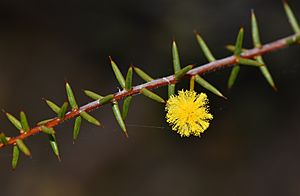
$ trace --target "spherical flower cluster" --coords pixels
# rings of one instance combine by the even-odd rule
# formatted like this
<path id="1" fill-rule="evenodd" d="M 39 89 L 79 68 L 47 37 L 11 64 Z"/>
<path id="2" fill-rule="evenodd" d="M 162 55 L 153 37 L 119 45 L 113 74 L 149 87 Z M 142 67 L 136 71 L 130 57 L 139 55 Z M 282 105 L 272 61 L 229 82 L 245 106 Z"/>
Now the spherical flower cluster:
<path id="1" fill-rule="evenodd" d="M 191 135 L 198 136 L 206 130 L 209 126 L 209 121 L 213 119 L 213 115 L 209 113 L 208 108 L 208 102 L 207 95 L 204 93 L 197 94 L 195 91 L 182 90 L 178 92 L 178 95 L 172 95 L 168 100 L 165 108 L 167 112 L 166 116 L 167 122 L 171 125 L 173 130 L 180 134 L 182 136 L 188 137 Z"/>

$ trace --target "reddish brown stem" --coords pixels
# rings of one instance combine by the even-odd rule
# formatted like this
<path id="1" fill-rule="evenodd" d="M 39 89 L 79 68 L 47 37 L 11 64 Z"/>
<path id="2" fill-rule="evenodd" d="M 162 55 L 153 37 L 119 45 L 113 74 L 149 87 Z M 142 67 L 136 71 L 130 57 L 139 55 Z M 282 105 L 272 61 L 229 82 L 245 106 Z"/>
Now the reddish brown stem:
<path id="1" fill-rule="evenodd" d="M 245 51 L 240 55 L 244 58 L 251 58 L 284 48 L 299 41 L 300 37 L 300 34 L 295 34 L 275 41 L 264 45 L 260 48 L 256 48 Z M 163 78 L 156 79 L 150 82 L 135 86 L 130 90 L 125 90 L 118 92 L 114 94 L 114 100 L 120 100 L 128 96 L 139 94 L 141 89 L 145 88 L 152 89 L 168 85 L 169 84 L 173 84 L 179 82 L 175 80 L 174 74 Z M 186 73 L 186 77 L 190 77 L 198 74 L 200 75 L 209 72 L 217 70 L 222 68 L 229 67 L 236 63 L 237 58 L 234 56 L 230 56 L 225 58 L 217 60 L 213 62 L 198 66 L 191 70 Z M 44 126 L 50 127 L 54 127 L 66 120 L 71 119 L 79 115 L 81 111 L 89 112 L 93 110 L 101 107 L 98 101 L 93 101 L 83 106 L 76 110 L 69 111 L 62 119 L 56 118 L 46 123 Z M 17 136 L 9 139 L 8 141 L 8 145 L 15 144 L 16 140 L 19 139 L 24 140 L 24 139 L 40 132 L 41 132 L 41 126 L 36 126 L 28 131 L 27 133 L 21 133 Z M 0 148 L 7 146 L 1 143 L 0 142 Z"/>

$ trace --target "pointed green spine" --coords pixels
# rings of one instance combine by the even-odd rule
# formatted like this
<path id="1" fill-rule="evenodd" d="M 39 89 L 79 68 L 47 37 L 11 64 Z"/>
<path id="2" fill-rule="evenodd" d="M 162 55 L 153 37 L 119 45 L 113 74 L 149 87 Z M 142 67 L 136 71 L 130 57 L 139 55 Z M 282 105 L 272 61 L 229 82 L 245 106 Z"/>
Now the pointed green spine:
<path id="1" fill-rule="evenodd" d="M 20 150 L 27 156 L 31 156 L 31 153 L 29 149 L 22 140 L 18 139 L 17 138 L 16 143 L 19 149 Z"/>
<path id="2" fill-rule="evenodd" d="M 77 106 L 76 100 L 73 93 L 71 86 L 70 87 L 69 83 L 66 83 L 66 90 L 69 103 L 72 109 L 73 110 L 78 109 L 78 104 Z"/>
<path id="3" fill-rule="evenodd" d="M 122 88 L 125 88 L 125 80 L 122 74 L 117 65 L 112 59 L 110 56 L 110 60 L 113 71 L 117 79 L 117 80 Z"/>
<path id="4" fill-rule="evenodd" d="M 6 115 L 9 120 L 17 129 L 21 131 L 22 130 L 22 126 L 20 121 L 12 115 L 10 113 L 6 113 Z"/>
<path id="5" fill-rule="evenodd" d="M 154 80 L 154 79 L 141 69 L 137 67 L 134 67 L 134 70 L 137 75 L 144 80 L 144 81 L 149 82 L 153 80 Z"/>
<path id="6" fill-rule="evenodd" d="M 292 27 L 292 28 L 295 33 L 299 33 L 300 31 L 299 25 L 295 16 L 292 10 L 288 4 L 287 1 L 284 1 L 283 3 L 285 12 L 287 16 L 289 22 Z"/>
<path id="7" fill-rule="evenodd" d="M 13 147 L 12 160 L 11 165 L 12 163 L 12 169 L 15 170 L 17 166 L 19 158 L 19 149 L 17 145 L 14 145 Z"/>
<path id="8" fill-rule="evenodd" d="M 20 114 L 20 120 L 22 128 L 24 131 L 24 132 L 28 132 L 30 129 L 27 119 L 25 112 L 21 111 Z"/>
<path id="9" fill-rule="evenodd" d="M 253 43 L 255 48 L 259 48 L 261 47 L 261 43 L 259 29 L 257 21 L 254 10 L 252 10 L 251 13 L 251 23 L 252 37 Z M 266 65 L 265 64 L 263 59 L 262 56 L 258 56 L 254 58 L 260 63 L 265 65 L 262 66 L 260 67 L 259 68 L 264 77 L 272 88 L 275 90 L 277 90 L 276 86 L 272 77 Z"/>
<path id="10" fill-rule="evenodd" d="M 128 136 L 126 126 L 123 119 L 119 108 L 117 100 L 116 102 L 115 100 L 112 104 L 112 109 L 115 117 L 120 127 L 125 134 L 127 138 Z"/>
<path id="11" fill-rule="evenodd" d="M 73 134 L 73 140 L 76 140 L 78 137 L 80 130 L 81 123 L 82 119 L 81 116 L 77 116 L 79 117 L 76 117 L 74 125 Z"/>
<path id="12" fill-rule="evenodd" d="M 103 98 L 104 97 L 96 93 L 89 90 L 84 90 L 85 95 L 92 99 L 97 100 L 99 100 Z"/>
<path id="13" fill-rule="evenodd" d="M 212 54 L 206 43 L 201 36 L 197 33 L 196 32 L 196 37 L 197 41 L 203 52 L 205 56 L 209 62 L 212 62 L 216 60 L 214 56 Z"/>
<path id="14" fill-rule="evenodd" d="M 158 95 L 149 90 L 145 88 L 142 88 L 140 92 L 147 97 L 160 103 L 165 103 L 165 100 Z"/>

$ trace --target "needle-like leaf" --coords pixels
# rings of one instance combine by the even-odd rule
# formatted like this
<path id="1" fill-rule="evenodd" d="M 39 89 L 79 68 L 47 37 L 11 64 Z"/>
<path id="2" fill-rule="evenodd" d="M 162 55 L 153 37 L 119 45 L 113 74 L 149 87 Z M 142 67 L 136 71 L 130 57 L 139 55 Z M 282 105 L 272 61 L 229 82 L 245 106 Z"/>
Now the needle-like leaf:
<path id="1" fill-rule="evenodd" d="M 80 116 L 89 122 L 97 126 L 100 126 L 101 124 L 99 121 L 89 114 L 87 112 L 83 111 L 80 113 Z"/>
<path id="2" fill-rule="evenodd" d="M 22 127 L 21 122 L 12 115 L 10 113 L 6 113 L 6 115 L 9 120 L 17 129 L 21 131 L 22 129 Z"/>
<path id="3" fill-rule="evenodd" d="M 113 71 L 119 83 L 122 88 L 125 88 L 125 80 L 122 74 L 117 65 L 112 59 L 110 56 L 110 60 Z"/>
<path id="4" fill-rule="evenodd" d="M 76 100 L 74 96 L 73 92 L 70 85 L 68 84 L 70 83 L 66 83 L 66 90 L 69 103 L 72 109 L 73 110 L 78 109 L 78 104 L 77 106 Z"/>
<path id="5" fill-rule="evenodd" d="M 12 166 L 12 169 L 15 170 L 17 166 L 19 158 L 19 149 L 17 145 L 14 145 L 13 147 L 12 160 L 12 164 L 11 162 Z"/>
<path id="6" fill-rule="evenodd" d="M 120 127 L 123 131 L 125 134 L 127 138 L 128 136 L 126 126 L 122 117 L 118 104 L 118 102 L 114 101 L 112 105 L 112 109 L 115 117 Z"/>
<path id="7" fill-rule="evenodd" d="M 288 4 L 287 1 L 284 0 L 283 5 L 284 5 L 284 9 L 287 16 L 289 22 L 292 27 L 292 28 L 295 33 L 299 33 L 300 31 L 299 25 L 295 16 L 292 10 Z"/>
<path id="8" fill-rule="evenodd" d="M 134 67 L 134 70 L 138 76 L 142 78 L 144 81 L 149 82 L 153 80 L 154 80 L 154 79 L 142 70 L 139 68 L 138 67 Z"/>
<path id="9" fill-rule="evenodd" d="M 261 42 L 260 38 L 258 25 L 257 20 L 255 14 L 253 9 L 251 12 L 251 20 L 252 38 L 254 46 L 254 47 L 259 48 L 261 47 Z M 266 65 L 265 64 L 263 59 L 262 56 L 258 56 L 254 58 L 260 63 L 265 65 L 259 67 L 261 72 L 271 87 L 275 90 L 277 90 L 276 86 L 272 77 Z"/>
<path id="10" fill-rule="evenodd" d="M 205 42 L 201 36 L 197 33 L 196 32 L 196 37 L 197 41 L 203 52 L 205 56 L 209 62 L 212 62 L 216 60 L 214 56 L 212 54 L 210 50 Z"/>
<path id="11" fill-rule="evenodd" d="M 189 65 L 185 67 L 175 73 L 175 78 L 176 80 L 180 80 L 187 72 L 193 68 L 193 65 Z"/>
<path id="12" fill-rule="evenodd" d="M 147 97 L 156 101 L 160 103 L 165 103 L 165 100 L 158 95 L 149 90 L 145 88 L 143 88 L 142 90 L 141 88 L 141 93 Z"/>
<path id="13" fill-rule="evenodd" d="M 27 119 L 26 115 L 22 110 L 20 113 L 20 120 L 22 128 L 24 131 L 24 132 L 28 132 L 30 129 Z"/>
<path id="14" fill-rule="evenodd" d="M 73 140 L 76 140 L 78 137 L 80 130 L 81 123 L 82 119 L 81 116 L 77 116 L 79 117 L 76 117 L 73 131 Z"/>
<path id="15" fill-rule="evenodd" d="M 91 99 L 98 100 L 103 98 L 104 97 L 94 92 L 88 90 L 84 90 L 84 92 L 87 96 L 91 98 Z"/>
<path id="16" fill-rule="evenodd" d="M 58 113 L 58 118 L 63 118 L 65 116 L 68 106 L 68 102 L 64 102 L 64 103 L 60 109 Z"/>
<path id="17" fill-rule="evenodd" d="M 50 128 L 45 126 L 41 126 L 42 133 L 43 132 L 47 134 L 52 134 L 50 135 L 55 134 L 55 132 L 53 128 Z"/>
<path id="18" fill-rule="evenodd" d="M 59 150 L 58 145 L 57 143 L 55 134 L 48 134 L 48 138 L 49 138 L 50 145 L 54 153 L 57 157 L 60 162 L 61 160 Z"/>
<path id="19" fill-rule="evenodd" d="M 108 94 L 110 95 L 107 95 L 101 99 L 99 100 L 99 104 L 102 105 L 107 103 L 111 101 L 114 97 L 114 95 L 112 94 Z"/>
<path id="20" fill-rule="evenodd" d="M 19 139 L 17 139 L 16 142 L 17 145 L 20 150 L 27 156 L 31 156 L 31 152 L 30 151 L 23 141 Z"/>
<path id="21" fill-rule="evenodd" d="M 49 107 L 57 114 L 59 113 L 60 109 L 60 107 L 53 102 L 49 100 L 45 99 L 46 102 Z"/>
<path id="22" fill-rule="evenodd" d="M 5 145 L 9 144 L 8 143 L 8 141 L 4 133 L 0 133 L 0 143 L 4 144 Z"/>
<path id="23" fill-rule="evenodd" d="M 124 120 L 125 120 L 128 114 L 129 108 L 132 98 L 132 96 L 128 96 L 130 97 L 126 97 L 124 100 L 123 104 L 122 117 Z"/>
<path id="24" fill-rule="evenodd" d="M 237 57 L 239 57 L 242 51 L 242 46 L 244 34 L 244 30 L 245 29 L 241 28 L 238 34 L 236 41 L 234 55 Z M 240 66 L 238 65 L 234 65 L 230 74 L 227 85 L 228 89 L 231 89 L 236 80 L 237 77 L 240 70 Z"/>
<path id="25" fill-rule="evenodd" d="M 208 82 L 200 76 L 198 75 L 195 76 L 195 81 L 200 85 L 203 87 L 216 95 L 226 99 L 226 98 L 221 92 Z"/>

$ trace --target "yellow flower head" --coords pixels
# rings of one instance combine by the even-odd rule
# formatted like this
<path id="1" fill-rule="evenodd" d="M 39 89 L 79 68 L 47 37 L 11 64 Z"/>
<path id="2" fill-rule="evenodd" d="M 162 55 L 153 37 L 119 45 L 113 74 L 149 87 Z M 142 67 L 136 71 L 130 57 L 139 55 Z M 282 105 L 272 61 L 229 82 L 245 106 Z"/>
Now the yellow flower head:
<path id="1" fill-rule="evenodd" d="M 177 96 L 172 95 L 167 102 L 166 107 L 167 114 L 166 115 L 167 122 L 171 125 L 173 130 L 180 134 L 183 138 L 183 136 L 189 137 L 191 135 L 198 136 L 206 130 L 209 126 L 209 121 L 213 119 L 213 115 L 209 113 L 208 108 L 208 102 L 207 95 L 204 93 L 197 94 L 195 91 L 181 90 Z"/>

